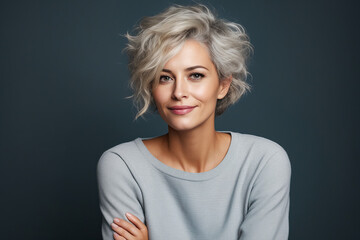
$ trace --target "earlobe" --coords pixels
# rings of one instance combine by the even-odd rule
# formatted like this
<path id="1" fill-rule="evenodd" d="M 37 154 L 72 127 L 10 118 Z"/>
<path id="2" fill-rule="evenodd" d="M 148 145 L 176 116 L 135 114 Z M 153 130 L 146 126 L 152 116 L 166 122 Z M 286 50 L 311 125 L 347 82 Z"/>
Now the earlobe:
<path id="1" fill-rule="evenodd" d="M 232 76 L 228 76 L 230 77 L 225 78 L 220 81 L 220 85 L 219 90 L 218 99 L 223 99 L 227 94 L 229 90 L 232 80 Z"/>

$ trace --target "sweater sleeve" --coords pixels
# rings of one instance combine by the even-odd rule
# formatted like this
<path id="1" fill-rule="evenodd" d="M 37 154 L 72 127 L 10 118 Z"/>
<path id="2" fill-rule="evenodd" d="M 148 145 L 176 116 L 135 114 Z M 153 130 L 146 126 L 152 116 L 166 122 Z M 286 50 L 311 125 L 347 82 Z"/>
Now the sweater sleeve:
<path id="1" fill-rule="evenodd" d="M 248 211 L 243 222 L 240 227 L 240 240 L 283 240 L 288 239 L 289 227 L 288 219 L 289 211 L 289 197 L 290 185 L 291 169 L 289 160 L 285 150 L 282 149 L 269 158 L 269 159 L 262 168 L 257 176 L 251 191 Z"/>
<path id="2" fill-rule="evenodd" d="M 113 240 L 113 232 L 110 225 L 115 217 L 127 220 L 125 213 L 128 212 L 136 216 L 144 223 L 144 214 L 142 206 L 142 195 L 141 190 L 128 166 L 120 156 L 114 152 L 106 151 L 101 157 L 97 166 L 97 173 L 99 192 L 100 208 L 102 215 L 102 236 L 104 240 Z"/>

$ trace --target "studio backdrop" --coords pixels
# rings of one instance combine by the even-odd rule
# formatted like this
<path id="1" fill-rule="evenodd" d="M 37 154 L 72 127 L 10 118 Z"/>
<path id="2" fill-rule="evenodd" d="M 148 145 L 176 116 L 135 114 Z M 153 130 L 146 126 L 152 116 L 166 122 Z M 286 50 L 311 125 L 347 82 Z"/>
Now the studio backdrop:
<path id="1" fill-rule="evenodd" d="M 168 129 L 156 113 L 146 115 L 144 119 L 134 120 L 136 110 L 127 96 L 131 95 L 128 83 L 127 57 L 122 51 L 126 44 L 123 34 L 130 30 L 142 17 L 156 14 L 173 3 L 189 5 L 192 1 L 94 1 L 18 1 L 1 1 L 0 6 L 0 171 L 1 239 L 101 239 L 101 223 L 96 176 L 97 161 L 103 152 L 113 146 L 140 137 L 149 137 L 165 133 Z M 250 61 L 250 84 L 253 89 L 216 121 L 216 129 L 233 131 L 261 136 L 279 143 L 288 153 L 292 168 L 290 216 L 290 239 L 359 239 L 359 182 L 359 94 L 359 7 L 356 1 L 256 1 L 212 0 L 205 3 L 223 18 L 237 22 L 244 26 L 254 47 L 254 53 Z"/>

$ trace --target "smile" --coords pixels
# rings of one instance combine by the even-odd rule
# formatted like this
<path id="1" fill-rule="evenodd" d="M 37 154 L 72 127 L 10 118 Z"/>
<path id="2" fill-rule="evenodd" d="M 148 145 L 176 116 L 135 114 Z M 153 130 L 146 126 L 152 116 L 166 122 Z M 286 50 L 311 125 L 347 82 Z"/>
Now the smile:
<path id="1" fill-rule="evenodd" d="M 195 107 L 196 106 L 175 106 L 167 108 L 174 114 L 179 115 L 183 115 L 188 113 L 192 111 Z"/>

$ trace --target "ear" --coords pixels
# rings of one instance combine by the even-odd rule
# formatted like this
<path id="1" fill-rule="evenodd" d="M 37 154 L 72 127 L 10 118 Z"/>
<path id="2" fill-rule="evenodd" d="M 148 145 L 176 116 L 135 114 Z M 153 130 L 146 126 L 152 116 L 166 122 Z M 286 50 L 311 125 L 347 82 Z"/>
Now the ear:
<path id="1" fill-rule="evenodd" d="M 220 79 L 220 84 L 219 88 L 218 97 L 216 98 L 220 99 L 223 99 L 227 94 L 229 90 L 232 80 L 232 76 L 228 76 L 230 77 L 225 78 L 221 80 Z"/>

